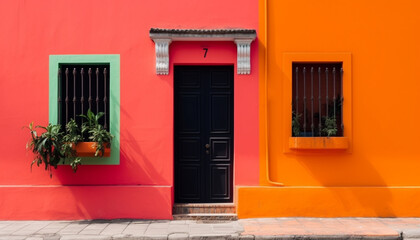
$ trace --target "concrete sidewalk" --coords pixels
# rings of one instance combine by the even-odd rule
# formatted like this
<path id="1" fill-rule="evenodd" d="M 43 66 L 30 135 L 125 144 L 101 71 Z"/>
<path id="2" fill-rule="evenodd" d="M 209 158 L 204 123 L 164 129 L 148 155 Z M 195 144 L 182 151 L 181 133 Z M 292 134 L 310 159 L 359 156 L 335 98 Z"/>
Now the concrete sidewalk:
<path id="1" fill-rule="evenodd" d="M 152 221 L 140 220 L 116 220 L 104 221 L 100 220 L 88 221 L 0 221 L 0 239 L 15 240 L 68 240 L 72 239 L 79 240 L 146 239 L 274 239 L 355 239 L 420 239 L 420 218 L 258 218 L 256 219 L 244 219 L 236 221 L 229 221 L 209 222 L 184 220 L 176 221 L 156 220 Z"/>

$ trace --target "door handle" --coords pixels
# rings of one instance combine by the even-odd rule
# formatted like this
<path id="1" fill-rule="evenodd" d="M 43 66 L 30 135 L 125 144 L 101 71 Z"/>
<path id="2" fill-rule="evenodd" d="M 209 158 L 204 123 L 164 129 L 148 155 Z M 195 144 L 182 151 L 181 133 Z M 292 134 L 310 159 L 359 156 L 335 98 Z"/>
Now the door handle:
<path id="1" fill-rule="evenodd" d="M 206 152 L 206 154 L 210 154 L 209 148 L 210 150 L 210 146 L 207 142 L 207 144 L 205 144 Z"/>

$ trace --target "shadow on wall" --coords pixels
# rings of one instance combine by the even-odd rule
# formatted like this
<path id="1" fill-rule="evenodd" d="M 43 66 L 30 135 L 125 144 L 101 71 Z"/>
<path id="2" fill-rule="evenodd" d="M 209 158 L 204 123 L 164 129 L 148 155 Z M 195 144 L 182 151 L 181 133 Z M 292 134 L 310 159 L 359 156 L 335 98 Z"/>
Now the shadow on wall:
<path id="1" fill-rule="evenodd" d="M 357 211 L 356 208 L 360 208 L 360 212 L 357 216 L 366 215 L 367 212 L 370 216 L 391 217 L 397 216 L 392 206 L 395 205 L 392 193 L 376 168 L 370 163 L 368 158 L 358 156 L 350 158 L 348 154 L 337 151 L 332 151 L 328 150 L 328 157 L 323 157 L 322 153 L 317 153 L 310 155 L 306 154 L 299 154 L 295 156 L 295 159 L 311 173 L 313 178 L 318 181 L 320 185 L 324 187 L 340 202 L 344 209 L 352 210 L 351 212 Z M 358 169 L 358 172 L 353 172 L 352 169 Z"/>
<path id="2" fill-rule="evenodd" d="M 69 166 L 61 166 L 53 172 L 53 178 L 56 178 L 60 184 L 65 185 L 170 185 L 164 173 L 169 166 L 165 164 L 159 164 L 156 159 L 151 159 L 145 154 L 143 149 L 147 148 L 148 155 L 158 156 L 160 147 L 159 136 L 152 139 L 142 142 L 140 137 L 133 135 L 129 130 L 122 128 L 120 138 L 120 165 L 83 165 L 78 169 L 77 173 L 73 173 Z M 128 114 L 121 109 L 121 111 L 127 118 Z"/>
<path id="3" fill-rule="evenodd" d="M 127 132 L 124 135 L 124 146 L 121 146 L 121 165 L 124 161 L 127 169 L 130 169 L 129 173 L 131 178 L 138 178 L 142 179 L 142 181 L 134 184 L 159 185 L 168 185 L 168 184 L 162 175 L 163 174 L 161 170 L 166 167 L 165 164 L 158 164 L 144 154 L 140 145 L 141 142 L 137 141 L 131 133 Z"/>
<path id="4" fill-rule="evenodd" d="M 121 154 L 120 157 L 120 164 L 126 164 L 129 171 L 129 177 L 132 179 L 139 179 L 133 184 L 158 185 L 172 185 L 172 180 L 168 180 L 165 172 L 173 163 L 162 162 L 160 165 L 158 161 L 166 161 L 171 159 L 165 159 L 161 157 L 163 147 L 161 147 L 162 143 L 169 140 L 162 137 L 162 131 L 158 131 L 157 129 L 144 127 L 139 130 L 126 128 L 121 127 L 122 131 L 120 137 L 121 144 L 120 149 Z M 130 113 L 123 108 L 121 108 L 121 114 L 128 122 L 135 123 L 136 119 L 131 116 Z M 148 115 L 144 113 L 139 116 L 143 118 Z"/>
<path id="5" fill-rule="evenodd" d="M 71 219 L 104 219 L 127 218 L 151 218 L 166 219 L 170 218 L 172 209 L 171 208 L 172 198 L 170 186 L 164 186 L 164 180 L 161 174 L 143 153 L 139 143 L 135 141 L 131 134 L 124 135 L 124 145 L 121 145 L 120 158 L 120 165 L 91 165 L 81 166 L 77 173 L 72 173 L 70 169 L 65 168 L 61 173 L 55 171 L 53 177 L 64 183 L 65 187 L 60 187 L 50 192 L 53 196 L 43 196 L 44 201 L 52 201 L 52 206 L 48 207 L 44 206 L 44 213 L 54 218 Z M 60 201 L 63 197 L 67 199 Z M 102 179 L 103 181 L 98 180 L 94 178 Z M 75 180 L 79 183 L 74 184 Z M 82 179 L 87 180 L 84 183 Z"/>

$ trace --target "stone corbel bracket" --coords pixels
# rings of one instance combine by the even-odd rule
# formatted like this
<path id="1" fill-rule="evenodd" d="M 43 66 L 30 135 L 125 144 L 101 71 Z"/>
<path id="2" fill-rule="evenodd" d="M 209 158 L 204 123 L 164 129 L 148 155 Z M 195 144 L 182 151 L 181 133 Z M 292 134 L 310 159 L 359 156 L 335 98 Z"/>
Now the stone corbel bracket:
<path id="1" fill-rule="evenodd" d="M 170 40 L 172 39 L 154 39 L 155 44 L 156 60 L 156 73 L 159 75 L 167 75 L 169 72 L 169 46 L 172 41 Z"/>
<path id="2" fill-rule="evenodd" d="M 251 70 L 250 55 L 252 42 L 256 37 L 256 31 L 249 29 L 219 29 L 207 30 L 203 29 L 199 30 L 193 29 L 165 29 L 151 28 L 149 33 L 151 39 L 155 42 L 156 60 L 156 73 L 159 75 L 165 75 L 169 74 L 169 49 L 171 41 L 234 41 L 237 46 L 237 74 L 250 74 Z"/>

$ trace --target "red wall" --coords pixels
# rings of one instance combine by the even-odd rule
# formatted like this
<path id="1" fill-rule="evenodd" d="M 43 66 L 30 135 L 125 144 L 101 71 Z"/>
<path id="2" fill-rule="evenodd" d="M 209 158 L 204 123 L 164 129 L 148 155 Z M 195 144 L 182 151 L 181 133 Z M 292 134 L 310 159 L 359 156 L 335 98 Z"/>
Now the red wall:
<path id="1" fill-rule="evenodd" d="M 83 0 L 67 1 L 6 0 L 0 2 L 0 96 L 0 127 L 3 133 L 0 143 L 0 219 L 79 219 L 102 218 L 171 218 L 171 205 L 173 201 L 173 64 L 202 64 L 206 65 L 235 64 L 235 135 L 234 156 L 235 185 L 258 185 L 258 135 L 258 38 L 252 45 L 251 59 L 252 75 L 236 75 L 236 45 L 231 42 L 173 42 L 170 49 L 170 75 L 160 76 L 155 74 L 155 47 L 148 34 L 150 27 L 207 29 L 224 28 L 239 28 L 258 29 L 258 0 L 225 1 L 221 0 L 203 1 L 182 0 L 128 1 L 87 1 Z M 62 166 L 54 172 L 52 180 L 42 168 L 34 167 L 31 174 L 30 167 L 32 153 L 25 151 L 25 144 L 29 138 L 29 132 L 21 129 L 32 121 L 45 126 L 48 122 L 48 59 L 51 54 L 120 54 L 121 121 L 120 132 L 121 147 L 120 166 L 82 166 L 75 175 L 68 166 Z M 203 46 L 210 48 L 207 57 L 203 58 Z M 116 211 L 116 202 L 124 208 Z"/>

